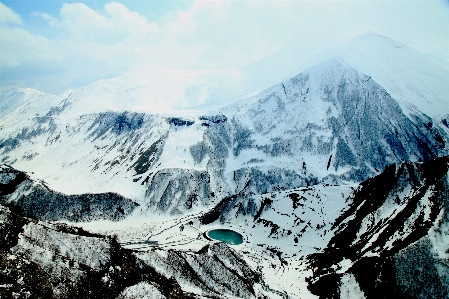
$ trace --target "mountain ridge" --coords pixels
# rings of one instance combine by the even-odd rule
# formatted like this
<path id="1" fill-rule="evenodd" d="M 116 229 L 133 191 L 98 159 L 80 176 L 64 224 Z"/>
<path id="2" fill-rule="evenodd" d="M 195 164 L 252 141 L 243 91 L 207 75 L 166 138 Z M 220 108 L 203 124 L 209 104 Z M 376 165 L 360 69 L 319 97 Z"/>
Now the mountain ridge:
<path id="1" fill-rule="evenodd" d="M 45 116 L 36 116 L 18 123 L 12 128 L 1 130 L 0 150 L 3 154 L 3 162 L 22 165 L 30 171 L 39 172 L 40 161 L 51 161 L 57 152 L 60 160 L 53 163 L 60 174 L 69 177 L 61 163 L 64 155 L 71 149 L 85 147 L 84 152 L 74 153 L 77 158 L 68 163 L 73 166 L 84 160 L 78 167 L 81 173 L 87 174 L 82 168 L 89 168 L 92 188 L 83 192 L 102 192 L 108 190 L 119 179 L 123 189 L 112 189 L 141 203 L 145 190 L 132 187 L 136 177 L 132 167 L 152 152 L 160 161 L 137 173 L 151 185 L 151 176 L 164 168 L 194 169 L 212 174 L 212 191 L 223 196 L 231 196 L 235 187 L 235 173 L 257 174 L 253 171 L 265 173 L 272 171 L 278 176 L 290 176 L 295 173 L 299 180 L 296 184 L 304 184 L 304 180 L 338 182 L 359 182 L 380 171 L 388 164 L 406 161 L 421 161 L 446 154 L 449 129 L 442 120 L 430 118 L 422 112 L 411 113 L 403 110 L 387 91 L 370 77 L 357 71 L 341 57 L 335 57 L 308 69 L 300 74 L 243 101 L 226 106 L 216 113 L 200 111 L 166 115 L 125 112 L 101 112 L 68 119 L 60 115 L 70 113 L 71 102 L 67 98 L 58 106 L 50 108 Z M 94 186 L 106 182 L 99 173 L 109 173 L 111 184 L 96 190 Z M 45 177 L 48 182 L 57 178 L 48 169 Z M 161 144 L 145 154 L 156 140 L 161 140 Z M 195 147 L 201 148 L 201 157 L 196 157 Z M 207 121 L 222 116 L 224 121 Z M 91 145 L 84 147 L 85 140 L 91 140 Z M 34 146 L 35 141 L 41 144 L 40 150 Z M 116 140 L 111 145 L 106 138 Z M 63 141 L 71 147 L 61 147 Z M 258 161 L 250 167 L 248 161 Z M 90 165 L 82 166 L 86 161 Z"/>
<path id="2" fill-rule="evenodd" d="M 34 281 L 35 273 L 43 278 L 39 287 L 46 296 L 57 298 L 85 297 L 92 291 L 97 297 L 118 298 L 141 297 L 148 293 L 157 298 L 211 297 L 216 298 L 341 298 L 444 297 L 449 293 L 447 253 L 449 219 L 447 215 L 449 132 L 448 77 L 445 70 L 418 52 L 391 40 L 369 33 L 345 45 L 317 56 L 312 66 L 266 86 L 296 65 L 284 69 L 281 63 L 273 72 L 251 81 L 243 71 L 233 69 L 214 71 L 177 71 L 161 68 L 144 68 L 114 79 L 105 80 L 59 95 L 47 95 L 38 91 L 17 89 L 0 95 L 0 233 L 7 241 L 0 251 L 0 268 L 8 273 L 5 291 L 23 294 L 37 291 L 23 286 L 20 281 Z M 217 229 L 231 230 L 240 235 L 242 243 L 235 245 L 214 242 L 207 233 Z M 35 272 L 17 270 L 19 266 Z"/>
<path id="3" fill-rule="evenodd" d="M 149 239 L 130 239 L 137 232 L 116 231 L 117 235 L 102 235 L 100 227 L 84 229 L 88 223 L 78 225 L 44 221 L 24 217 L 12 207 L 0 206 L 0 234 L 8 241 L 0 249 L 0 267 L 7 270 L 2 276 L 7 283 L 2 290 L 3 294 L 19 293 L 44 294 L 53 298 L 81 298 L 90 292 L 106 298 L 121 296 L 140 296 L 145 290 L 158 298 L 189 298 L 193 296 L 213 296 L 220 298 L 294 297 L 311 298 L 318 296 L 344 298 L 347 294 L 367 298 L 393 298 L 404 295 L 412 298 L 445 297 L 449 292 L 449 285 L 443 280 L 449 269 L 447 262 L 448 215 L 445 209 L 448 205 L 448 176 L 449 158 L 445 156 L 431 161 L 388 166 L 385 172 L 345 191 L 345 186 L 316 186 L 276 192 L 259 196 L 264 202 L 255 214 L 242 214 L 241 205 L 230 210 L 218 208 L 217 212 L 226 217 L 227 226 L 244 234 L 246 243 L 233 249 L 224 243 L 217 243 L 200 236 L 218 224 L 201 223 L 202 213 L 159 223 L 159 228 L 151 228 Z M 36 290 L 35 275 L 40 275 L 40 287 Z M 248 198 L 254 198 L 257 205 L 257 195 L 248 194 Z M 286 207 L 288 203 L 293 204 L 293 209 Z M 340 199 L 334 197 L 342 191 Z M 297 220 L 289 219 L 296 214 Z"/>

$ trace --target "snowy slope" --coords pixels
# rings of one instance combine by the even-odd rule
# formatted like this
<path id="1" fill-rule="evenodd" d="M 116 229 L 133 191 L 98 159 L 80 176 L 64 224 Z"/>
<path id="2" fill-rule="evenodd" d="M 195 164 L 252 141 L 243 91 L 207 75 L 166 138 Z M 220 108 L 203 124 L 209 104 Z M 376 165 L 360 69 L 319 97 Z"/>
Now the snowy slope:
<path id="1" fill-rule="evenodd" d="M 6 205 L 14 206 L 18 207 L 25 216 L 35 218 L 41 220 L 53 221 L 63 219 L 76 222 L 81 221 L 90 221 L 104 219 L 115 221 L 123 219 L 131 213 L 136 208 L 137 204 L 117 194 L 112 193 L 94 194 L 85 194 L 68 196 L 50 189 L 43 183 L 32 179 L 27 174 L 4 165 L 0 165 L 0 203 Z"/>
<path id="2" fill-rule="evenodd" d="M 334 58 L 314 66 L 292 78 L 242 102 L 233 104 L 221 110 L 222 113 L 231 117 L 244 133 L 245 139 L 233 145 L 233 163 L 237 164 L 248 172 L 255 168 L 277 167 L 297 172 L 312 173 L 312 179 L 339 182 L 339 179 L 361 181 L 384 169 L 386 165 L 403 161 L 423 161 L 446 152 L 444 139 L 447 134 L 441 123 L 433 125 L 433 120 L 420 112 L 409 115 L 402 111 L 398 104 L 385 89 L 370 77 L 354 69 L 350 64 L 338 57 Z M 243 166 L 253 158 L 251 165 Z"/>
<path id="3" fill-rule="evenodd" d="M 429 57 L 399 42 L 372 32 L 368 32 L 341 46 L 324 52 L 317 55 L 304 65 L 298 68 L 292 75 L 306 68 L 336 56 L 341 57 L 359 71 L 369 76 L 386 89 L 389 94 L 398 102 L 405 113 L 415 113 L 419 111 L 433 118 L 440 120 L 446 116 L 449 109 L 449 71 L 446 63 L 435 57 Z"/>
<path id="4" fill-rule="evenodd" d="M 393 165 L 380 175 L 362 183 L 359 189 L 353 194 L 352 201 L 336 220 L 332 227 L 334 235 L 325 249 L 321 252 L 307 256 L 314 274 L 309 280 L 309 290 L 316 295 L 327 297 L 337 296 L 343 298 L 345 294 L 353 288 L 357 288 L 368 298 L 392 298 L 396 297 L 421 298 L 446 298 L 449 294 L 447 254 L 449 233 L 447 229 L 448 221 L 448 156 L 427 162 Z"/>
<path id="5" fill-rule="evenodd" d="M 268 86 L 274 85 L 296 75 L 313 66 L 337 56 L 345 60 L 357 70 L 371 77 L 386 89 L 389 94 L 398 101 L 401 107 L 406 113 L 420 111 L 433 118 L 441 119 L 447 118 L 448 104 L 447 95 L 449 91 L 449 66 L 448 62 L 437 57 L 425 54 L 413 49 L 402 43 L 373 32 L 368 32 L 348 41 L 336 41 L 320 47 L 313 47 L 306 45 L 293 43 L 289 46 L 243 69 L 241 73 L 247 85 L 254 86 L 253 90 L 262 90 Z"/>
<path id="6" fill-rule="evenodd" d="M 117 78 L 104 80 L 58 95 L 52 95 L 29 89 L 14 89 L 0 94 L 0 164 L 0 192 L 0 220 L 0 267 L 8 270 L 7 283 L 0 288 L 26 296 L 29 291 L 46 297 L 69 298 L 93 296 L 111 298 L 153 297 L 275 298 L 358 297 L 377 298 L 383 297 L 444 298 L 449 292 L 447 280 L 448 198 L 447 157 L 449 146 L 449 71 L 444 63 L 385 37 L 368 32 L 346 44 L 317 55 L 306 64 L 295 58 L 295 49 L 284 51 L 290 59 L 277 55 L 242 70 L 183 71 L 157 67 L 143 67 Z M 244 243 L 231 247 L 204 237 L 207 230 L 229 228 L 241 233 Z M 32 285 L 35 275 L 41 276 L 40 284 Z M 70 225 L 44 221 L 72 221 Z"/>
<path id="7" fill-rule="evenodd" d="M 125 247 L 139 251 L 138 256 L 167 275 L 176 275 L 181 286 L 196 293 L 205 289 L 190 270 L 193 265 L 198 265 L 192 252 L 200 252 L 211 241 L 203 237 L 203 232 L 218 228 L 229 228 L 242 234 L 245 242 L 232 248 L 260 275 L 262 288 L 270 298 L 315 298 L 319 296 L 338 298 L 358 294 L 360 298 L 391 298 L 407 296 L 413 298 L 446 297 L 449 290 L 447 279 L 448 219 L 446 210 L 447 204 L 448 158 L 444 157 L 423 163 L 410 163 L 390 166 L 385 172 L 359 185 L 345 186 L 317 186 L 270 193 L 262 196 L 247 194 L 235 202 L 231 197 L 226 204 L 220 204 L 210 213 L 195 213 L 174 219 L 159 221 L 147 237 L 149 242 L 136 242 L 132 239 L 138 232 L 115 230 Z M 202 273 L 200 268 L 195 268 L 201 278 L 208 277 L 212 273 Z M 91 230 L 98 232 L 103 230 L 98 226 L 86 224 Z M 218 213 L 218 219 L 210 219 L 213 213 Z M 175 253 L 177 250 L 186 250 L 184 254 Z M 178 269 L 179 264 L 185 265 Z"/>
<path id="8" fill-rule="evenodd" d="M 151 113 L 151 114 L 172 112 L 178 110 L 188 110 L 215 105 L 219 105 L 223 102 L 245 93 L 241 82 L 239 70 L 233 69 L 226 69 L 214 71 L 187 71 L 151 66 L 137 69 L 129 72 L 120 77 L 96 82 L 75 91 L 70 99 L 71 106 L 67 109 L 71 116 L 108 111 L 119 112 L 127 111 Z"/>
<path id="9" fill-rule="evenodd" d="M 233 97 L 246 91 L 237 70 L 205 71 L 178 71 L 162 68 L 142 68 L 115 79 L 103 80 L 58 96 L 48 95 L 32 90 L 14 90 L 2 94 L 0 108 L 3 114 L 0 136 L 0 153 L 2 162 L 27 171 L 44 180 L 55 190 L 69 194 L 95 192 L 117 192 L 142 204 L 142 212 L 157 210 L 173 214 L 185 212 L 179 206 L 200 210 L 241 191 L 247 183 L 252 193 L 261 194 L 277 190 L 286 190 L 320 183 L 346 183 L 359 182 L 379 173 L 389 164 L 407 161 L 423 161 L 447 154 L 448 124 L 441 116 L 449 113 L 448 106 L 441 104 L 441 94 L 446 88 L 443 71 L 430 62 L 426 62 L 426 57 L 393 41 L 374 35 L 365 35 L 355 40 L 347 46 L 373 48 L 382 53 L 372 57 L 376 63 L 365 64 L 355 50 L 347 50 L 354 64 L 345 58 L 335 56 L 259 93 L 247 96 L 237 101 Z M 360 64 L 364 64 L 367 71 L 388 61 L 391 77 L 403 72 L 397 56 L 393 61 L 385 60 L 391 51 L 404 51 L 403 64 L 413 66 L 411 74 L 424 83 L 435 74 L 439 74 L 431 104 L 423 104 L 423 111 L 403 107 L 404 102 L 372 77 L 361 71 Z M 417 57 L 422 57 L 425 71 L 417 72 Z M 426 114 L 431 109 L 438 110 L 439 116 L 432 118 Z M 196 182 L 184 183 L 190 173 Z M 413 84 L 425 94 L 427 89 L 418 84 Z M 177 199 L 164 202 L 168 196 Z"/>
<path id="10" fill-rule="evenodd" d="M 342 298 L 349 294 L 367 298 L 390 298 L 406 296 L 412 298 L 447 297 L 449 286 L 447 282 L 448 219 L 448 156 L 423 163 L 411 163 L 390 166 L 385 172 L 359 185 L 347 186 L 317 186 L 243 197 L 241 204 L 234 203 L 226 209 L 216 206 L 224 221 L 204 222 L 205 213 L 194 213 L 175 219 L 155 219 L 148 235 L 135 238 L 141 233 L 139 225 L 131 229 L 129 220 L 106 226 L 96 223 L 77 224 L 85 229 L 59 223 L 51 223 L 23 217 L 15 208 L 0 205 L 0 235 L 4 241 L 0 248 L 0 266 L 4 269 L 2 290 L 5 295 L 23 294 L 40 294 L 57 298 L 81 298 L 91 296 L 109 298 L 128 298 L 144 296 L 146 291 L 160 298 L 188 298 L 194 296 L 222 298 L 314 298 L 318 296 Z M 244 243 L 232 247 L 203 237 L 209 229 L 228 227 L 244 236 Z M 253 206 L 257 214 L 246 213 L 245 207 Z M 14 178 L 7 175 L 1 178 L 3 183 Z M 102 235 L 107 231 L 116 237 Z"/>

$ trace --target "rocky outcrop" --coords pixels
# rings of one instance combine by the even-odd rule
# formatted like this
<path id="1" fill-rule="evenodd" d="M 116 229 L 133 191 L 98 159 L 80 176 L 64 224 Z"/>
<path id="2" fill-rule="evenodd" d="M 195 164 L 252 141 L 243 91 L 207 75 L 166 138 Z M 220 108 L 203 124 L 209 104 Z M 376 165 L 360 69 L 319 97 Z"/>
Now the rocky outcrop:
<path id="1" fill-rule="evenodd" d="M 195 289 L 195 293 L 205 296 L 218 297 L 223 297 L 232 296 L 240 298 L 255 298 L 256 296 L 254 285 L 259 282 L 259 275 L 233 250 L 223 243 L 216 243 L 211 245 L 207 245 L 198 252 L 181 252 L 172 250 L 162 253 L 157 251 L 150 251 L 136 254 L 137 256 L 147 264 L 158 269 L 166 276 L 172 276 L 176 278 L 181 287 L 191 288 Z"/>
<path id="2" fill-rule="evenodd" d="M 158 249 L 154 251 L 139 252 L 123 249 L 114 237 L 93 234 L 79 228 L 61 224 L 38 221 L 31 221 L 7 207 L 0 205 L 0 235 L 11 241 L 0 247 L 0 276 L 2 280 L 1 297 L 74 298 L 135 298 L 152 294 L 154 298 L 192 298 L 196 296 L 203 296 L 217 298 L 225 298 L 229 296 L 241 298 L 257 298 L 255 286 L 259 281 L 259 275 L 233 250 L 223 243 L 208 245 L 197 252 L 193 252 Z"/>
<path id="3" fill-rule="evenodd" d="M 370 77 L 357 71 L 340 58 L 336 57 L 330 60 L 315 66 L 294 77 L 268 89 L 253 98 L 253 101 L 239 108 L 233 117 L 240 125 L 239 132 L 245 132 L 246 139 L 252 142 L 248 147 L 257 149 L 273 159 L 280 157 L 293 161 L 303 161 L 310 166 L 310 172 L 320 180 L 327 175 L 335 175 L 345 181 L 361 182 L 381 172 L 390 164 L 410 161 L 421 162 L 447 154 L 447 134 L 442 125 L 426 115 L 415 110 L 411 112 L 403 110 L 395 99 L 380 85 Z M 246 147 L 233 151 L 239 155 Z"/>
<path id="4" fill-rule="evenodd" d="M 162 213 L 166 213 L 174 215 L 183 213 L 190 210 L 197 210 L 200 208 L 207 208 L 209 204 L 209 199 L 211 196 L 209 174 L 204 171 L 200 171 L 185 169 L 165 169 L 158 172 L 154 175 L 149 183 L 145 196 L 147 199 L 146 208 L 151 211 Z"/>
<path id="5" fill-rule="evenodd" d="M 361 184 L 361 188 L 354 193 L 351 203 L 333 225 L 335 233 L 323 252 L 307 256 L 314 274 L 309 281 L 309 289 L 317 295 L 324 297 L 339 297 L 348 275 L 354 275 L 355 281 L 367 298 L 392 298 L 399 296 L 410 298 L 443 298 L 449 295 L 449 284 L 447 278 L 449 271 L 447 251 L 449 246 L 443 242 L 448 238 L 447 227 L 449 223 L 448 209 L 449 205 L 448 171 L 449 167 L 449 159 L 447 156 L 423 163 L 410 163 L 389 166 L 384 173 Z"/>
<path id="6" fill-rule="evenodd" d="M 16 170 L 11 167 L 4 165 L 0 165 L 0 203 L 20 209 L 24 215 L 35 219 L 51 221 L 61 220 L 65 220 L 77 222 L 99 220 L 108 220 L 117 221 L 123 219 L 131 213 L 139 204 L 118 194 L 112 193 L 69 195 L 53 191 L 42 182 L 31 179 L 26 173 Z"/>
<path id="7" fill-rule="evenodd" d="M 158 293 L 163 298 L 187 298 L 187 293 L 182 290 L 176 280 L 159 274 L 155 269 L 143 263 L 130 252 L 122 249 L 115 238 L 89 233 L 81 229 L 62 224 L 51 224 L 46 222 L 32 221 L 23 218 L 20 214 L 0 205 L 0 235 L 13 234 L 15 241 L 0 249 L 0 276 L 2 283 L 0 291 L 1 296 L 7 298 L 115 298 L 119 295 L 126 299 L 126 294 L 133 290 L 133 286 L 149 285 L 154 288 L 153 293 Z"/>

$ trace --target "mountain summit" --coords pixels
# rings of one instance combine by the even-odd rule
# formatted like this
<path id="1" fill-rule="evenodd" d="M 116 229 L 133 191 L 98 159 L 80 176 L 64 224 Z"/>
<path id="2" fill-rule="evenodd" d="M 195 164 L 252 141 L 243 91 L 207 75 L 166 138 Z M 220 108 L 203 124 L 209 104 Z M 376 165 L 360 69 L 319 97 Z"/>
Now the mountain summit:
<path id="1" fill-rule="evenodd" d="M 290 65 L 287 69 L 280 63 L 273 69 L 274 56 L 244 70 L 183 71 L 157 67 L 140 68 L 117 78 L 104 80 L 58 95 L 52 95 L 29 89 L 14 89 L 0 94 L 0 161 L 0 192 L 4 227 L 11 227 L 12 235 L 2 231 L 9 241 L 2 254 L 10 260 L 15 253 L 21 257 L 16 263 L 32 260 L 60 298 L 70 297 L 73 286 L 62 283 L 55 287 L 55 274 L 49 268 L 64 272 L 65 278 L 81 286 L 86 279 L 101 290 L 109 289 L 103 281 L 110 282 L 110 293 L 121 298 L 149 290 L 161 298 L 174 296 L 166 288 L 173 288 L 179 296 L 240 297 L 342 297 L 352 290 L 365 296 L 384 294 L 380 288 L 371 286 L 382 276 L 382 286 L 394 286 L 396 293 L 419 299 L 432 294 L 448 295 L 448 285 L 443 278 L 448 269 L 440 240 L 446 240 L 447 204 L 447 158 L 449 146 L 449 72 L 427 56 L 388 38 L 368 32 L 346 44 L 317 55 L 305 65 Z M 409 255 L 417 259 L 426 258 L 429 270 L 419 272 L 420 279 L 443 279 L 431 291 L 424 282 L 418 283 L 416 297 L 408 290 L 413 285 L 408 273 L 419 269 L 405 261 Z M 232 229 L 243 241 L 235 251 L 224 244 L 214 244 L 208 230 Z M 90 261 L 72 249 L 78 245 L 99 258 Z M 91 232 L 55 223 L 69 221 Z M 378 274 L 377 278 L 363 273 L 365 267 Z M 54 256 L 51 263 L 41 256 Z M 110 240 L 103 234 L 118 234 Z M 34 256 L 33 250 L 47 254 Z M 298 69 L 293 75 L 285 77 L 293 69 Z M 38 243 L 32 236 L 46 241 Z M 70 244 L 63 248 L 57 244 Z"/>
<path id="2" fill-rule="evenodd" d="M 356 38 L 348 44 L 315 56 L 317 63 L 292 77 L 262 91 L 241 97 L 248 81 L 239 70 L 201 71 L 180 71 L 163 68 L 146 67 L 130 72 L 118 78 L 99 81 L 77 90 L 70 90 L 60 95 L 48 95 L 37 91 L 16 89 L 1 94 L 0 110 L 2 114 L 0 138 L 0 153 L 4 162 L 23 170 L 31 171 L 59 191 L 67 193 L 94 192 L 117 192 L 143 203 L 148 193 L 141 184 L 151 184 L 153 176 L 168 169 L 189 169 L 210 175 L 212 193 L 226 197 L 238 191 L 247 176 L 261 174 L 256 192 L 265 192 L 278 188 L 291 188 L 323 182 L 360 182 L 380 172 L 389 164 L 410 161 L 424 161 L 447 153 L 448 108 L 445 96 L 449 80 L 448 72 L 429 61 L 426 56 L 388 38 L 369 33 Z"/>

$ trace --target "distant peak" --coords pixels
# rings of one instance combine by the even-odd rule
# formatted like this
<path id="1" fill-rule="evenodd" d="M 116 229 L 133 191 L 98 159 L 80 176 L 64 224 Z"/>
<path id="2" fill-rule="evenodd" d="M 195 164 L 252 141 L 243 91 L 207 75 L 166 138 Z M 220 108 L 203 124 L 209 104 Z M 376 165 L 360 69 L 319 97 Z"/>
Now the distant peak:
<path id="1" fill-rule="evenodd" d="M 355 37 L 354 39 L 360 39 L 375 38 L 379 38 L 387 40 L 395 41 L 395 40 L 383 35 L 377 33 L 372 31 L 368 31 L 364 33 Z"/>
<path id="2" fill-rule="evenodd" d="M 322 66 L 320 68 L 324 67 L 326 68 L 330 68 L 349 69 L 354 69 L 354 67 L 341 57 L 342 56 L 336 55 L 329 59 L 318 64 Z"/>
<path id="3" fill-rule="evenodd" d="M 383 36 L 373 31 L 368 31 L 362 34 L 357 36 L 356 38 L 363 38 L 375 36 L 380 37 L 386 37 L 384 36 Z"/>
<path id="4" fill-rule="evenodd" d="M 321 62 L 310 67 L 305 70 L 304 72 L 309 74 L 313 74 L 321 76 L 321 75 L 334 74 L 340 74 L 342 75 L 348 72 L 355 72 L 359 73 L 359 71 L 352 65 L 345 60 L 341 56 L 337 55 L 329 59 Z"/>
<path id="5" fill-rule="evenodd" d="M 44 94 L 44 93 L 38 90 L 31 88 L 13 87 L 13 88 L 6 90 L 0 93 L 3 95 L 9 95 L 17 93 L 21 93 L 28 94 L 37 93 Z"/>
<path id="6" fill-rule="evenodd" d="M 355 42 L 364 40 L 375 41 L 383 43 L 385 45 L 390 45 L 396 48 L 400 48 L 407 47 L 406 45 L 396 40 L 389 37 L 378 34 L 372 31 L 369 31 L 355 37 L 353 41 L 355 41 Z"/>
<path id="7" fill-rule="evenodd" d="M 352 68 L 352 66 L 344 60 L 341 56 L 337 55 L 328 60 L 328 63 L 342 66 L 346 68 Z"/>

